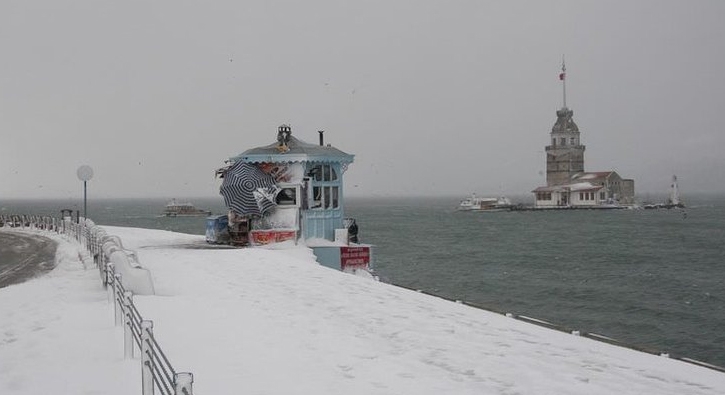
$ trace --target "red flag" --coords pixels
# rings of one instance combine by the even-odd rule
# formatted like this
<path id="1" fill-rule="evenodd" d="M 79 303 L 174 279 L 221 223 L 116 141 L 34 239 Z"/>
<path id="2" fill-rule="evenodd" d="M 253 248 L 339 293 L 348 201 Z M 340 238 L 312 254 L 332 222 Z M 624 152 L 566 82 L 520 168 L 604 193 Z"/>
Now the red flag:
<path id="1" fill-rule="evenodd" d="M 564 79 L 565 81 L 565 73 L 563 72 L 559 74 L 559 79 L 563 81 Z"/>

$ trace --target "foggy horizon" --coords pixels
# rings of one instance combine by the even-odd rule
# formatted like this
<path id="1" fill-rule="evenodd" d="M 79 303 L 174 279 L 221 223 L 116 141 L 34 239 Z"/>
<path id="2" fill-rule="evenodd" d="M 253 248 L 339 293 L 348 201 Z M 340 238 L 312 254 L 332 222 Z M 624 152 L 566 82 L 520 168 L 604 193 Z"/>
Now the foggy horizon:
<path id="1" fill-rule="evenodd" d="M 330 0 L 264 2 L 103 2 L 71 0 L 60 3 L 46 0 L 31 3 L 10 1 L 0 4 L 0 131 L 3 143 L 0 158 L 0 199 L 78 199 L 84 190 L 75 173 L 80 165 L 91 165 L 95 174 L 88 184 L 88 198 L 216 198 L 221 181 L 213 176 L 226 160 L 246 150 L 275 142 L 278 125 L 291 124 L 293 136 L 310 143 L 317 143 L 317 130 L 325 130 L 325 143 L 356 156 L 344 176 L 345 197 L 465 197 L 471 194 L 525 196 L 546 182 L 545 148 L 562 102 L 561 60 L 566 55 L 566 102 L 581 133 L 586 171 L 616 171 L 621 177 L 634 180 L 636 197 L 666 195 L 673 175 L 677 175 L 682 195 L 725 193 L 725 117 L 720 113 L 725 106 L 725 27 L 721 22 L 725 4 L 718 1 L 611 1 L 482 2 L 465 0 L 451 1 L 342 2 Z"/>

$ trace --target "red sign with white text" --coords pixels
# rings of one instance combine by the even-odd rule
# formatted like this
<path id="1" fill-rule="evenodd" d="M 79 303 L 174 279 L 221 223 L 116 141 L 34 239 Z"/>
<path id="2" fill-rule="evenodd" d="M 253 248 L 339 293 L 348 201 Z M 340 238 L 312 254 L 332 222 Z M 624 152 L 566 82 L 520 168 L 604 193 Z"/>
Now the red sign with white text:
<path id="1" fill-rule="evenodd" d="M 252 244 L 255 245 L 263 245 L 290 240 L 294 240 L 296 236 L 296 231 L 284 231 L 262 230 L 256 230 L 250 232 Z"/>
<path id="2" fill-rule="evenodd" d="M 364 269 L 368 269 L 370 261 L 370 247 L 340 247 L 340 252 L 341 270 Z"/>

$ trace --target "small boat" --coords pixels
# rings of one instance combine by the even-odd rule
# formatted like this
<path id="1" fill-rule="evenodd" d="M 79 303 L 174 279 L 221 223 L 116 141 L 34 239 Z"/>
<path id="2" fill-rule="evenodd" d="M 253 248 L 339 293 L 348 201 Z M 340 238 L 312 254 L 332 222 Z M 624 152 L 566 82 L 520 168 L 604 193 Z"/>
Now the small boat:
<path id="1" fill-rule="evenodd" d="M 211 211 L 204 210 L 196 208 L 194 205 L 188 202 L 184 203 L 177 203 L 175 199 L 172 199 L 165 207 L 163 215 L 168 217 L 185 216 L 206 216 L 211 215 Z"/>
<path id="2" fill-rule="evenodd" d="M 473 194 L 469 197 L 461 201 L 457 210 L 464 211 L 483 211 L 487 212 L 506 211 L 510 211 L 514 206 L 510 200 L 506 197 L 490 198 L 492 197 L 479 197 Z"/>

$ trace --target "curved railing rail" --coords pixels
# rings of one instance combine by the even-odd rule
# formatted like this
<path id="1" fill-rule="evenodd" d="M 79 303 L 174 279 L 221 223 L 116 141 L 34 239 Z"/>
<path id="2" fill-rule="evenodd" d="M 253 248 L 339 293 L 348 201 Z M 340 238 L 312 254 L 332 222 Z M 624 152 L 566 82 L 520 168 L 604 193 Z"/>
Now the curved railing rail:
<path id="1" fill-rule="evenodd" d="M 133 358 L 135 350 L 139 350 L 142 364 L 142 395 L 153 395 L 155 390 L 164 395 L 193 395 L 193 374 L 186 372 L 177 372 L 153 335 L 153 321 L 144 320 L 133 300 L 133 293 L 124 287 L 121 273 L 117 273 L 115 265 L 111 260 L 110 253 L 121 250 L 137 261 L 136 252 L 124 249 L 120 238 L 106 233 L 104 229 L 96 225 L 89 219 L 81 218 L 76 222 L 67 217 L 62 219 L 46 216 L 24 215 L 10 214 L 12 215 L 0 215 L 0 227 L 18 228 L 22 230 L 38 230 L 56 233 L 75 240 L 83 246 L 88 255 L 84 257 L 84 266 L 88 268 L 95 264 L 98 268 L 100 277 L 109 294 L 109 302 L 113 303 L 116 326 L 124 325 L 124 358 Z"/>

